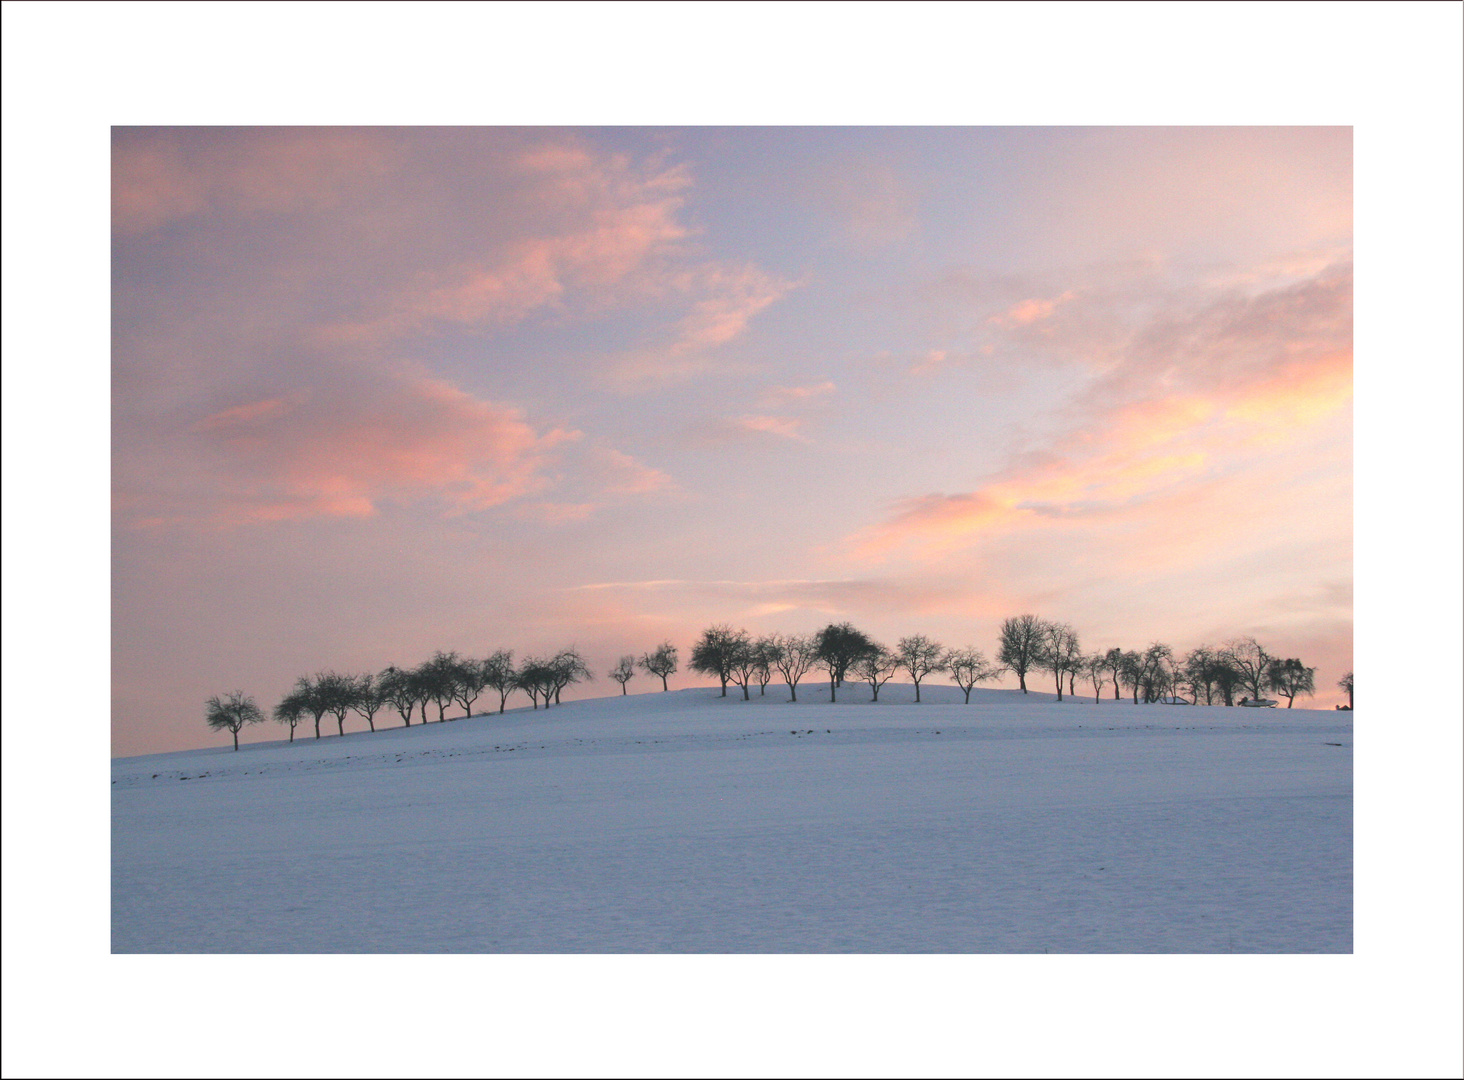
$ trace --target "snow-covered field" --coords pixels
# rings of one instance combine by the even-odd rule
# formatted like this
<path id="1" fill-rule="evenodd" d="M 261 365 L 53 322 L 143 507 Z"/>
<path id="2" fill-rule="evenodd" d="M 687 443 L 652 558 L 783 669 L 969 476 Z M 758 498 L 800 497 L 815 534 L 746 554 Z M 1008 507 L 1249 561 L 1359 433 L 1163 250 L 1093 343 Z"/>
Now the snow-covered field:
<path id="1" fill-rule="evenodd" d="M 112 944 L 114 952 L 1350 952 L 1352 948 L 1352 725 L 1350 712 L 1056 702 L 1050 694 L 976 690 L 968 707 L 956 688 L 927 685 L 917 706 L 910 687 L 890 683 L 870 705 L 866 686 L 847 685 L 830 706 L 827 684 L 803 683 L 796 706 L 779 683 L 744 703 L 737 688 L 637 694 L 340 737 L 254 744 L 113 761 Z"/>

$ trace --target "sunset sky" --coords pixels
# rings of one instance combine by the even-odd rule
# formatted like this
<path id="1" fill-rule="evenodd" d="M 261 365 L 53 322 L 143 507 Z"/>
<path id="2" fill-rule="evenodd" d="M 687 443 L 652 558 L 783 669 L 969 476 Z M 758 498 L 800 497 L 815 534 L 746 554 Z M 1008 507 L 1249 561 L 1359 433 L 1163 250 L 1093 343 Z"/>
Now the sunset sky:
<path id="1" fill-rule="evenodd" d="M 692 641 L 711 622 L 795 633 L 846 618 L 885 642 L 914 632 L 993 653 L 1000 619 L 1027 611 L 1073 623 L 1088 651 L 1166 641 L 1179 651 L 1245 634 L 1317 668 L 1317 705 L 1330 708 L 1352 650 L 1352 142 L 1350 128 L 115 128 L 113 134 L 113 753 L 129 754 L 207 744 L 203 699 L 239 687 L 271 707 L 301 673 L 416 664 L 440 647 L 474 655 L 581 648 L 600 677 L 579 695 L 617 692 L 604 673 L 621 653 Z"/>

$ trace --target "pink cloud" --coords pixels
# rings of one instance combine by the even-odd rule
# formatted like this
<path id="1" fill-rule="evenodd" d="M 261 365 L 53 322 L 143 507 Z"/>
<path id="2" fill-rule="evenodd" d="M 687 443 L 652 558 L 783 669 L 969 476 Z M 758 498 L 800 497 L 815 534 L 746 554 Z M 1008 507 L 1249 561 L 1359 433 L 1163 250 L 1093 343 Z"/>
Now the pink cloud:
<path id="1" fill-rule="evenodd" d="M 384 138 L 368 130 L 304 128 L 263 129 L 230 129 L 218 135 L 202 130 L 146 129 L 118 128 L 114 134 L 112 168 L 113 229 L 122 234 L 139 234 L 217 207 L 239 212 L 283 212 L 334 205 L 343 190 L 385 171 L 392 157 Z"/>
<path id="2" fill-rule="evenodd" d="M 443 381 L 414 373 L 399 372 L 371 379 L 358 372 L 342 376 L 288 402 L 278 396 L 241 404 L 206 417 L 193 427 L 214 465 L 213 487 L 221 504 L 213 516 L 223 522 L 290 520 L 317 516 L 362 517 L 374 515 L 384 503 L 428 503 L 444 514 L 460 514 L 489 508 L 544 488 L 548 482 L 542 474 L 549 450 L 579 436 L 564 429 L 538 433 L 517 409 L 479 399 Z"/>
<path id="3" fill-rule="evenodd" d="M 774 386 L 765 390 L 759 399 L 759 408 L 772 409 L 827 397 L 835 393 L 836 389 L 834 382 L 826 381 L 821 383 L 803 386 Z"/>
<path id="4" fill-rule="evenodd" d="M 1030 298 L 1021 301 L 1000 314 L 989 318 L 988 322 L 1004 326 L 1026 326 L 1051 317 L 1059 305 L 1074 299 L 1076 294 L 1070 290 L 1052 299 Z"/>

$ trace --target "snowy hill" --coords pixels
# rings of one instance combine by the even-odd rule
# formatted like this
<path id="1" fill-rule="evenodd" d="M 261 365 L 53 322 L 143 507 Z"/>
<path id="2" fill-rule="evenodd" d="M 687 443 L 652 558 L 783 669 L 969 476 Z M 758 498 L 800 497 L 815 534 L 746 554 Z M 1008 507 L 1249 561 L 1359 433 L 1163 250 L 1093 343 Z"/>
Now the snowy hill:
<path id="1" fill-rule="evenodd" d="M 122 759 L 113 761 L 113 951 L 123 952 L 645 952 L 1348 952 L 1352 949 L 1351 713 L 1056 702 L 1053 695 L 977 689 L 968 707 L 956 687 L 925 686 L 918 706 L 908 685 L 888 684 L 873 705 L 867 687 L 850 683 L 831 706 L 827 684 L 803 683 L 796 705 L 778 683 L 746 703 L 736 687 L 614 697 L 376 732 Z"/>

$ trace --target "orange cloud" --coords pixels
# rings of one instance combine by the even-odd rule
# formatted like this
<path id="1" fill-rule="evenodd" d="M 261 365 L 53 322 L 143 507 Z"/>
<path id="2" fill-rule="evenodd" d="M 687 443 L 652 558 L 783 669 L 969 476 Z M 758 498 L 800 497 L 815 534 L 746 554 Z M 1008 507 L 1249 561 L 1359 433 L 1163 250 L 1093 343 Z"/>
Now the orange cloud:
<path id="1" fill-rule="evenodd" d="M 1028 325 L 1051 317 L 1059 305 L 1074 299 L 1075 293 L 1068 291 L 1052 299 L 1032 298 L 1026 299 L 1014 305 L 1005 312 L 989 318 L 989 322 L 999 325 L 1012 327 Z"/>

